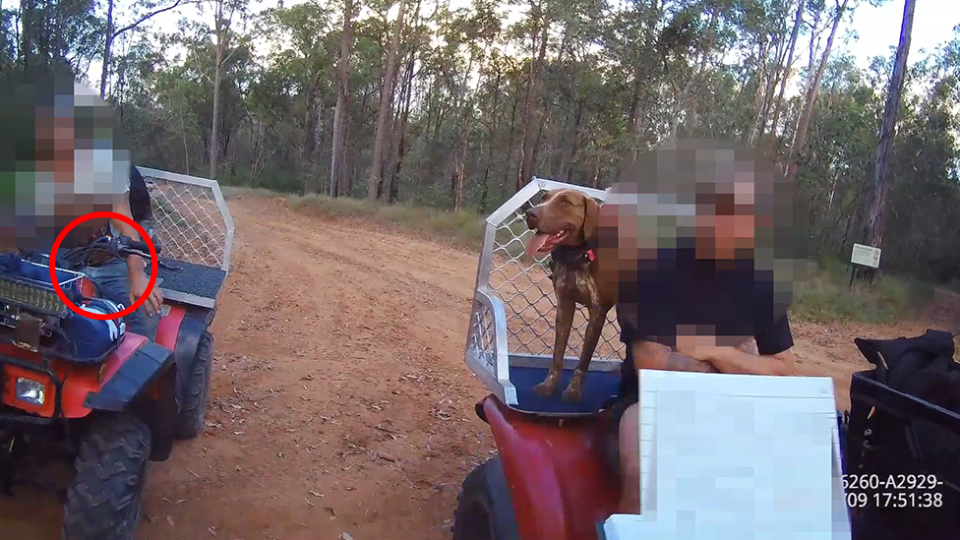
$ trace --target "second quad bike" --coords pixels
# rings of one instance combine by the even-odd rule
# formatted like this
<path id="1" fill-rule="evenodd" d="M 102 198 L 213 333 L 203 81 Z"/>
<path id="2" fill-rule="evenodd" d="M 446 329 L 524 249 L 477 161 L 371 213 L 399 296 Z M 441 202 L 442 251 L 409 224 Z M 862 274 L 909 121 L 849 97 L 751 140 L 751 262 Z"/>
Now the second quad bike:
<path id="1" fill-rule="evenodd" d="M 491 427 L 498 455 L 477 466 L 463 481 L 452 526 L 453 540 L 596 540 L 603 535 L 602 525 L 617 509 L 620 493 L 618 476 L 605 469 L 603 457 L 607 434 L 601 411 L 617 393 L 623 349 L 617 345 L 617 322 L 609 320 L 586 379 L 581 401 L 574 403 L 541 397 L 532 390 L 547 375 L 553 331 L 542 327 L 553 319 L 547 275 L 540 264 L 521 263 L 523 226 L 521 209 L 541 191 L 563 188 L 580 190 L 601 201 L 606 194 L 601 191 L 536 178 L 489 217 L 479 267 L 465 356 L 466 363 L 492 393 L 476 405 L 476 415 Z M 918 429 L 944 430 L 960 438 L 960 415 L 889 387 L 875 369 L 854 374 L 850 387 L 851 411 L 838 415 L 842 469 L 848 473 L 886 475 L 931 474 L 942 480 L 940 505 L 920 509 L 920 504 L 853 509 L 849 511 L 853 540 L 960 539 L 960 453 L 935 460 L 917 442 Z M 586 321 L 579 317 L 571 334 L 571 350 L 575 351 Z M 568 357 L 561 386 L 565 386 L 578 359 Z"/>
<path id="2" fill-rule="evenodd" d="M 155 342 L 126 331 L 122 321 L 96 321 L 74 314 L 54 292 L 48 266 L 50 256 L 34 255 L 32 259 L 7 254 L 0 263 L 0 492 L 15 496 L 17 484 L 31 483 L 55 492 L 64 500 L 63 540 L 132 540 L 136 535 L 148 462 L 163 462 L 170 456 L 175 440 L 195 438 L 204 429 L 215 340 L 208 329 L 216 314 L 216 298 L 226 275 L 226 263 L 219 267 L 160 256 L 157 282 L 165 296 Z M 124 257 L 135 254 L 150 260 L 147 244 L 120 237 L 103 237 L 79 247 L 56 253 L 56 280 L 66 296 L 84 310 L 102 313 L 117 312 L 121 307 L 97 297 L 96 289 L 77 269 L 98 255 Z M 193 240 L 203 237 L 194 218 L 200 205 L 184 197 L 163 197 L 174 189 L 212 186 L 222 202 L 216 182 L 143 168 L 144 173 L 173 188 L 158 193 L 160 230 L 167 246 L 157 246 L 158 253 L 171 249 L 178 259 L 187 259 L 177 241 L 193 228 Z M 73 462 L 73 470 L 65 487 L 45 475 L 53 461 Z M 232 241 L 232 222 L 224 212 L 225 221 Z"/>

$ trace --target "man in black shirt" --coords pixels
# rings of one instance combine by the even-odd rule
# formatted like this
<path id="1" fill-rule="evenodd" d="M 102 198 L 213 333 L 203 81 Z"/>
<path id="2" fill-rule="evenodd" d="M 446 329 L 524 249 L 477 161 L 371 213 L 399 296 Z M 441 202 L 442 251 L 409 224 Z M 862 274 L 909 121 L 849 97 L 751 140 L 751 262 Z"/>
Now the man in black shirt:
<path id="1" fill-rule="evenodd" d="M 770 375 L 790 375 L 793 371 L 793 341 L 786 313 L 786 295 L 778 293 L 771 272 L 757 262 L 755 241 L 761 226 L 772 226 L 772 211 L 759 200 L 772 195 L 757 178 L 770 173 L 770 168 L 755 167 L 741 154 L 734 159 L 729 152 L 667 151 L 644 165 L 645 178 L 670 183 L 678 180 L 664 177 L 679 174 L 685 165 L 696 168 L 685 176 L 697 179 L 685 209 L 680 202 L 684 194 L 667 195 L 648 189 L 646 195 L 619 184 L 613 191 L 601 214 L 601 228 L 607 230 L 606 238 L 616 237 L 617 259 L 631 263 L 619 265 L 620 299 L 616 309 L 628 355 L 623 363 L 619 400 L 609 411 L 611 438 L 608 458 L 619 473 L 622 487 L 620 513 L 640 513 L 639 458 L 638 369 Z M 637 239 L 632 231 L 643 232 L 639 214 L 656 222 L 652 225 L 656 238 Z M 661 230 L 664 216 L 678 229 L 672 233 Z M 665 248 L 663 237 L 675 236 L 676 243 Z"/>

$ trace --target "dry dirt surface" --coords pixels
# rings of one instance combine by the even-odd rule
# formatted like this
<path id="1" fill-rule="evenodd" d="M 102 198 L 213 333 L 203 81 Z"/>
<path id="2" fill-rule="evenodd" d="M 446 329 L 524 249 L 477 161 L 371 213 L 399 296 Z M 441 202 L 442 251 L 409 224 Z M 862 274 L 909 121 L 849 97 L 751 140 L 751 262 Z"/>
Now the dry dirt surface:
<path id="1" fill-rule="evenodd" d="M 178 444 L 168 462 L 152 464 L 144 496 L 141 540 L 313 540 L 351 538 L 358 540 L 440 540 L 448 537 L 459 484 L 468 472 L 495 451 L 492 438 L 473 412 L 473 404 L 487 393 L 462 362 L 478 255 L 353 220 L 324 220 L 295 213 L 278 200 L 249 195 L 229 203 L 237 228 L 234 261 L 214 326 L 217 348 L 206 432 L 194 440 Z M 920 334 L 926 327 L 950 328 L 960 312 L 957 296 L 940 291 L 925 320 L 889 327 L 794 323 L 800 367 L 810 374 L 830 375 L 837 380 L 839 406 L 847 407 L 849 375 L 867 366 L 853 344 L 853 337 L 891 337 Z M 61 507 L 50 495 L 21 487 L 15 499 L 0 498 L 0 529 L 4 538 L 51 540 L 59 538 Z"/>

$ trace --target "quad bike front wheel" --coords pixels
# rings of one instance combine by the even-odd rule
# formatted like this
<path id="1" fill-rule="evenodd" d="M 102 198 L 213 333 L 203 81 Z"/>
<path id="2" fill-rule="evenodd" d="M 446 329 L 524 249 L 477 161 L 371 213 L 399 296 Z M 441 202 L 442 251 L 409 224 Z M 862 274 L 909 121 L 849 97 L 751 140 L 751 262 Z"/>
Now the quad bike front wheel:
<path id="1" fill-rule="evenodd" d="M 474 469 L 465 479 L 458 497 L 458 506 L 454 515 L 453 540 L 519 540 L 519 535 L 511 496 L 500 458 L 496 457 L 489 460 Z"/>
<path id="2" fill-rule="evenodd" d="M 114 415 L 105 415 L 93 421 L 83 437 L 75 464 L 75 475 L 67 491 L 62 540 L 134 540 L 139 521 L 141 498 L 151 446 L 151 433 L 149 427 L 134 415 L 123 413 Z"/>
<path id="3" fill-rule="evenodd" d="M 212 364 L 214 345 L 214 339 L 210 331 L 205 331 L 200 338 L 195 355 L 190 377 L 184 392 L 182 407 L 177 422 L 175 434 L 177 439 L 183 440 L 194 438 L 204 430 L 204 419 L 209 393 L 209 386 L 212 369 Z"/>

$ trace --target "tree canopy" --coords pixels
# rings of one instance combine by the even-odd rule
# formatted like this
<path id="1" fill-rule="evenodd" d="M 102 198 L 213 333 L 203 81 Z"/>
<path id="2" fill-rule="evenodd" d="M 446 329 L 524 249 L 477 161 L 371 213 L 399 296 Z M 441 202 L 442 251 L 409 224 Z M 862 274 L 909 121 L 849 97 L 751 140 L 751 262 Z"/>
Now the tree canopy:
<path id="1" fill-rule="evenodd" d="M 805 209 L 811 251 L 822 255 L 848 253 L 853 242 L 861 242 L 872 195 L 878 140 L 894 64 L 894 51 L 882 51 L 865 70 L 837 46 L 845 37 L 836 29 L 860 7 L 880 0 L 488 0 L 308 0 L 255 7 L 242 0 L 24 0 L 0 9 L 0 76 L 5 78 L 40 66 L 71 72 L 102 91 L 115 107 L 138 164 L 190 174 L 215 176 L 221 183 L 292 192 L 375 198 L 464 211 L 489 212 L 534 175 L 603 188 L 617 180 L 622 165 L 640 150 L 680 137 L 723 137 L 767 150 L 791 179 Z M 957 138 L 960 115 L 960 26 L 952 39 L 932 51 L 911 51 L 889 163 L 883 268 L 945 282 L 960 272 L 960 149 Z M 175 32 L 162 33 L 149 23 L 153 14 L 188 6 L 200 8 L 202 22 L 183 20 Z M 94 62 L 106 67 L 90 76 Z"/>

